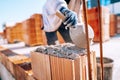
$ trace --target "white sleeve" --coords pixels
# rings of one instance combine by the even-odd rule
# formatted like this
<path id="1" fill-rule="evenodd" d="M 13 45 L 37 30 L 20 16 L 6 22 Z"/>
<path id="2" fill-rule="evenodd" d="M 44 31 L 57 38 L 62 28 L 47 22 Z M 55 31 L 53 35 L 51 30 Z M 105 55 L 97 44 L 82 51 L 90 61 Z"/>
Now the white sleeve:
<path id="1" fill-rule="evenodd" d="M 47 0 L 46 4 L 45 5 L 47 12 L 49 12 L 49 14 L 53 14 L 57 12 L 56 11 L 60 9 L 62 7 L 66 7 L 67 9 L 67 5 L 65 1 L 63 0 Z"/>
<path id="2" fill-rule="evenodd" d="M 47 0 L 43 8 L 43 14 L 42 12 L 43 17 L 44 29 L 44 30 L 48 32 L 57 30 L 59 27 L 62 21 L 61 19 L 56 16 L 56 14 L 57 10 L 58 10 L 62 7 L 66 7 L 67 9 L 67 5 L 65 1 L 63 0 Z"/>

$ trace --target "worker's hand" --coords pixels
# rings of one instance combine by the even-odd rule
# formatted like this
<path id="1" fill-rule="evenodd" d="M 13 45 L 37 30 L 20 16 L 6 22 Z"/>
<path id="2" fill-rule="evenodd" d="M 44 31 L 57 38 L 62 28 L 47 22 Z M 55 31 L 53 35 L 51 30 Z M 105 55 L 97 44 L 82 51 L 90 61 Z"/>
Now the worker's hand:
<path id="1" fill-rule="evenodd" d="M 60 11 L 65 17 L 65 19 L 63 23 L 68 27 L 75 27 L 75 26 L 77 23 L 77 14 L 74 12 L 63 7 L 60 9 Z"/>

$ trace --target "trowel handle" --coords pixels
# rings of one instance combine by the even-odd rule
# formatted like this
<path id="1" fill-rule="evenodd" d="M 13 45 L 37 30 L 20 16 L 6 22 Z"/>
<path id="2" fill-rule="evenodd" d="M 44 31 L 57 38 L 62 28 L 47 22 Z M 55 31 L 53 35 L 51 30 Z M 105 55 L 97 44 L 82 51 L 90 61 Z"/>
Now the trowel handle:
<path id="1" fill-rule="evenodd" d="M 57 11 L 56 14 L 58 17 L 64 21 L 65 20 L 65 16 L 59 11 Z"/>
<path id="2" fill-rule="evenodd" d="M 65 16 L 59 11 L 57 11 L 56 14 L 60 19 L 62 19 L 63 22 L 65 20 Z M 65 28 L 67 29 L 69 26 L 68 24 Z M 77 26 L 76 24 L 73 28 Z"/>

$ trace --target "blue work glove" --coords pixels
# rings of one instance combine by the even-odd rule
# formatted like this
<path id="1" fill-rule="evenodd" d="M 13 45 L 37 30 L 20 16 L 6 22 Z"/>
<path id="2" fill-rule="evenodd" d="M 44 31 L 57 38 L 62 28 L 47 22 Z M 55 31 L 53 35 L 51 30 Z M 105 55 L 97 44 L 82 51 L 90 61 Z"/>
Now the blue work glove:
<path id="1" fill-rule="evenodd" d="M 65 19 L 63 23 L 68 27 L 72 27 L 75 28 L 75 26 L 77 23 L 77 14 L 74 12 L 70 10 L 65 8 L 66 7 L 62 7 L 60 10 L 60 11 L 65 17 Z"/>

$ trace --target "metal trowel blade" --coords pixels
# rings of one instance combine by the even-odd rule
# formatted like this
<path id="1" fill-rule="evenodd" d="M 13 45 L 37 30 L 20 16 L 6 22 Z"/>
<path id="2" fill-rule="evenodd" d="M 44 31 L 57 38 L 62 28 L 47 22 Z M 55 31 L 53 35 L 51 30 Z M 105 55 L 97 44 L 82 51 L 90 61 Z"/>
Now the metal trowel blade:
<path id="1" fill-rule="evenodd" d="M 77 25 L 76 23 L 76 28 L 71 28 L 70 26 L 70 33 L 69 31 L 70 35 L 70 36 L 73 42 L 77 47 L 82 48 L 87 48 L 87 44 L 86 37 L 85 27 L 84 23 L 78 23 Z M 88 25 L 88 29 L 89 33 L 88 31 L 89 35 L 89 40 L 93 40 L 91 39 L 94 37 L 94 33 L 92 28 L 89 26 Z M 90 41 L 90 42 L 91 42 L 92 41 Z"/>

